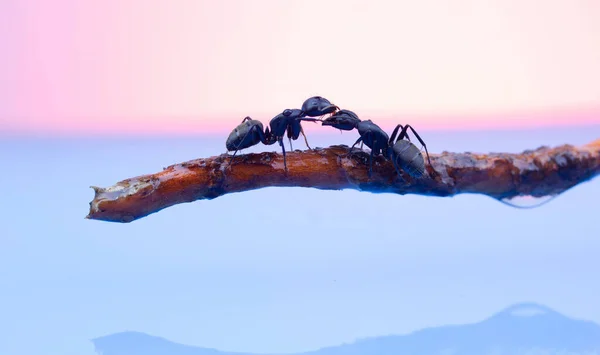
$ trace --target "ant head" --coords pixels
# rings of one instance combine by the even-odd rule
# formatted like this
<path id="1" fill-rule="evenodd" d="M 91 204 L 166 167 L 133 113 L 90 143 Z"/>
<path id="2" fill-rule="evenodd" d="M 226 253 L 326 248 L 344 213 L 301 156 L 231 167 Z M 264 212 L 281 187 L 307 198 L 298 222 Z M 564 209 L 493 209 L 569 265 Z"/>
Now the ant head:
<path id="1" fill-rule="evenodd" d="M 304 101 L 302 106 L 302 110 L 306 116 L 314 117 L 321 116 L 327 114 L 333 113 L 339 110 L 339 107 L 333 104 L 328 100 L 320 96 L 313 96 Z"/>
<path id="2" fill-rule="evenodd" d="M 356 128 L 361 121 L 355 113 L 349 110 L 340 110 L 331 116 L 321 122 L 323 126 L 331 126 L 338 129 L 348 131 Z"/>

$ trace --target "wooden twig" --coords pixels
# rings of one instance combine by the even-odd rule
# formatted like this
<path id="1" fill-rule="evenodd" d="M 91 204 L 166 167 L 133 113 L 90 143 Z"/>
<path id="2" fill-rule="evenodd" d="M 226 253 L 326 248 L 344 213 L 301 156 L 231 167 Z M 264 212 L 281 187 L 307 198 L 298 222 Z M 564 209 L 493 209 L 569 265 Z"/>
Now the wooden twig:
<path id="1" fill-rule="evenodd" d="M 381 156 L 374 161 L 372 177 L 368 177 L 368 153 L 355 149 L 350 156 L 348 146 L 336 146 L 287 153 L 288 174 L 284 171 L 283 156 L 279 153 L 269 152 L 236 156 L 230 166 L 228 154 L 172 165 L 157 173 L 127 179 L 107 188 L 93 187 L 95 195 L 86 218 L 117 222 L 130 222 L 176 204 L 204 199 L 211 199 L 230 193 L 247 191 L 267 187 L 309 187 L 327 190 L 352 189 L 376 193 L 417 194 L 433 196 L 450 196 L 463 193 L 484 194 L 497 199 L 527 196 L 539 197 L 559 194 L 580 183 L 591 179 L 600 173 L 600 139 L 586 145 L 578 147 L 566 145 L 553 148 L 543 147 L 518 154 L 498 153 L 485 154 L 444 152 L 440 154 L 431 154 L 432 167 L 427 167 L 429 174 L 434 168 L 438 175 L 415 180 L 404 174 L 399 178 L 391 163 Z"/>

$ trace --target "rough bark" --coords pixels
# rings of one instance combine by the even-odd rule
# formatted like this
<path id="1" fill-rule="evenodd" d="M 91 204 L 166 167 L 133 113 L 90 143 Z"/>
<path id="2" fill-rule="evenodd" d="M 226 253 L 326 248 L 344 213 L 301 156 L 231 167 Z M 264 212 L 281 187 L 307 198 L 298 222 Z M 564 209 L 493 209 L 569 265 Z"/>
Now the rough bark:
<path id="1" fill-rule="evenodd" d="M 526 196 L 538 197 L 556 195 L 578 184 L 593 178 L 600 172 L 600 139 L 583 146 L 562 145 L 554 148 L 542 147 L 517 154 L 501 153 L 480 154 L 474 153 L 451 153 L 431 154 L 432 166 L 426 166 L 431 175 L 433 167 L 438 174 L 415 180 L 404 174 L 399 178 L 391 163 L 381 156 L 374 160 L 372 177 L 368 177 L 368 153 L 359 150 L 348 156 L 348 146 L 336 146 L 287 153 L 288 174 L 284 172 L 283 157 L 280 153 L 269 152 L 236 156 L 230 166 L 227 154 L 172 165 L 157 173 L 126 179 L 108 188 L 92 187 L 95 192 L 87 218 L 115 222 L 130 222 L 176 204 L 214 198 L 230 193 L 247 191 L 267 187 L 309 187 L 327 190 L 352 189 L 375 193 L 416 194 L 434 196 L 451 196 L 463 193 L 483 194 L 498 199 Z"/>

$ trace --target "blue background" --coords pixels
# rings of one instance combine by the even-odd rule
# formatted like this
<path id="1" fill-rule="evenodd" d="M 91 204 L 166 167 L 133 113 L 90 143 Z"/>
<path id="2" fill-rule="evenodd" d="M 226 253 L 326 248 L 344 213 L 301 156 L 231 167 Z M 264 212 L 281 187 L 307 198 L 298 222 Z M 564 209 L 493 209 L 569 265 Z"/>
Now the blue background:
<path id="1" fill-rule="evenodd" d="M 89 185 L 109 186 L 123 179 L 157 171 L 174 163 L 224 153 L 224 137 L 209 136 L 193 138 L 80 138 L 76 139 L 4 138 L 0 141 L 2 201 L 0 205 L 0 280 L 0 354 L 30 354 L 93 355 L 90 339 L 125 330 L 142 331 L 181 343 L 234 351 L 261 352 L 295 352 L 348 342 L 362 337 L 406 333 L 422 327 L 478 321 L 515 302 L 530 301 L 541 303 L 567 315 L 600 322 L 598 271 L 600 267 L 600 228 L 597 203 L 600 179 L 581 184 L 538 209 L 518 210 L 481 195 L 464 195 L 448 198 L 295 188 L 270 188 L 227 195 L 212 200 L 174 206 L 127 225 L 84 219 L 94 192 Z M 431 151 L 517 152 L 543 145 L 584 144 L 600 137 L 600 126 L 579 128 L 481 132 L 420 132 Z M 354 143 L 356 133 L 308 134 L 311 147 Z M 258 146 L 248 151 L 274 150 L 278 148 Z M 293 147 L 306 149 L 300 140 Z"/>

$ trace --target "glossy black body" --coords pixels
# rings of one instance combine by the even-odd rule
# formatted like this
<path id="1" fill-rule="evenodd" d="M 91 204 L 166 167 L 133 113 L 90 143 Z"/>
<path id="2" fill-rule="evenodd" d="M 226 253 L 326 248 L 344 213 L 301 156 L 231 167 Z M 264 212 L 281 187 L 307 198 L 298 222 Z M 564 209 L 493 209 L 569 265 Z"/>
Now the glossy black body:
<path id="1" fill-rule="evenodd" d="M 399 140 L 392 146 L 390 157 L 398 174 L 400 169 L 404 171 L 414 178 L 421 178 L 425 173 L 425 163 L 420 150 L 413 143 L 408 140 Z"/>
<path id="2" fill-rule="evenodd" d="M 392 161 L 397 172 L 399 167 L 406 172 L 413 178 L 420 178 L 425 175 L 425 163 L 421 152 L 409 139 L 407 132 L 409 128 L 423 146 L 426 152 L 429 165 L 432 166 L 426 145 L 422 139 L 411 125 L 406 125 L 404 126 L 399 124 L 395 128 L 389 141 L 390 150 L 389 157 Z M 395 142 L 394 141 L 399 129 L 401 130 Z M 438 173 L 433 170 L 436 175 Z"/>
<path id="3" fill-rule="evenodd" d="M 327 99 L 320 96 L 313 96 L 304 101 L 301 110 L 305 116 L 314 117 L 320 116 L 333 113 L 340 109 L 339 107 L 333 104 Z"/>
<path id="4" fill-rule="evenodd" d="M 290 148 L 292 148 L 292 140 L 297 140 L 301 132 L 304 136 L 303 130 L 301 125 L 301 121 L 311 121 L 316 122 L 318 119 L 305 117 L 303 111 L 299 109 L 286 109 L 281 113 L 274 117 L 270 122 L 270 134 L 267 129 L 267 138 L 268 144 L 272 144 L 278 142 L 282 149 L 284 160 L 284 167 L 287 172 L 287 163 L 285 147 L 283 143 L 283 138 L 287 131 L 287 136 L 290 142 Z M 306 146 L 311 149 L 306 139 L 304 135 Z"/>
<path id="5" fill-rule="evenodd" d="M 356 128 L 361 121 L 357 115 L 353 112 L 349 110 L 343 109 L 336 112 L 332 115 L 326 119 L 322 121 L 322 126 L 330 126 L 342 130 L 350 131 Z"/>
<path id="6" fill-rule="evenodd" d="M 338 111 L 328 118 L 322 121 L 322 125 L 329 126 L 343 130 L 348 130 L 357 129 L 360 136 L 354 144 L 352 145 L 351 150 L 359 143 L 363 143 L 371 149 L 370 159 L 369 176 L 372 172 L 372 164 L 374 156 L 382 154 L 388 157 L 388 143 L 389 137 L 381 128 L 370 120 L 362 121 L 359 118 L 353 111 L 344 109 Z"/>
<path id="7" fill-rule="evenodd" d="M 399 125 L 394 129 L 391 138 L 377 125 L 370 120 L 361 121 L 354 112 L 347 110 L 339 110 L 330 117 L 322 121 L 322 125 L 329 126 L 343 130 L 348 130 L 357 129 L 360 136 L 350 149 L 352 150 L 358 143 L 362 142 L 371 149 L 369 175 L 372 173 L 372 165 L 373 157 L 381 154 L 392 161 L 394 167 L 400 176 L 399 168 L 407 173 L 414 178 L 421 178 L 425 173 L 425 166 L 423 157 L 420 150 L 411 142 L 406 130 L 410 129 L 424 147 L 427 153 L 427 156 L 430 166 L 431 164 L 425 143 L 413 128 L 409 125 Z M 401 128 L 400 135 L 398 133 Z"/>
<path id="8" fill-rule="evenodd" d="M 227 151 L 236 151 L 251 147 L 262 141 L 263 145 L 266 141 L 266 137 L 263 129 L 263 125 L 260 121 L 251 119 L 250 117 L 246 117 L 229 135 L 226 141 L 226 147 Z"/>
<path id="9" fill-rule="evenodd" d="M 319 121 L 314 117 L 336 112 L 339 108 L 328 100 L 319 96 L 313 96 L 304 101 L 301 109 L 286 109 L 281 113 L 272 118 L 267 129 L 263 133 L 263 128 L 262 123 L 249 117 L 245 118 L 240 125 L 233 130 L 226 141 L 226 146 L 228 151 L 235 151 L 234 157 L 238 150 L 248 148 L 261 142 L 266 145 L 271 145 L 277 142 L 281 147 L 283 152 L 285 169 L 287 172 L 287 166 L 286 153 L 283 141 L 284 136 L 288 137 L 290 144 L 290 148 L 292 148 L 292 140 L 297 140 L 301 133 L 304 137 L 307 148 L 312 149 L 309 145 L 303 131 L 301 124 L 302 121 L 310 121 L 314 122 Z"/>
<path id="10" fill-rule="evenodd" d="M 292 137 L 295 141 L 299 136 L 302 129 L 300 122 L 303 121 L 312 121 L 316 123 L 317 119 L 304 117 L 302 110 L 296 109 L 286 109 L 281 113 L 274 117 L 270 122 L 270 132 L 272 137 L 276 140 L 281 137 L 287 132 L 288 137 Z"/>
<path id="11" fill-rule="evenodd" d="M 371 149 L 374 155 L 378 155 L 382 154 L 386 156 L 388 155 L 387 148 L 388 150 L 388 144 L 389 136 L 377 125 L 370 120 L 361 121 L 357 126 L 357 129 L 360 135 L 359 139 L 355 142 L 352 148 L 361 141 Z"/>

